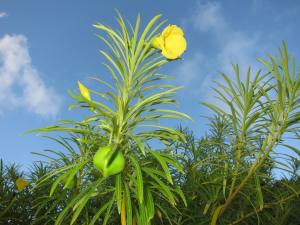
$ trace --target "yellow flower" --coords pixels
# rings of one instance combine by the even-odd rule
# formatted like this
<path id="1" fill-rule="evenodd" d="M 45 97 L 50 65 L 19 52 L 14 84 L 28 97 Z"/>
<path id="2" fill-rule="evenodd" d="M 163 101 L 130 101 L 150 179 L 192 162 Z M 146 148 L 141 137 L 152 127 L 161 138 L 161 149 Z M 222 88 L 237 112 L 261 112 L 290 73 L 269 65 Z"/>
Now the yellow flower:
<path id="1" fill-rule="evenodd" d="M 154 37 L 154 38 L 152 42 L 152 45 L 154 48 L 161 49 L 161 48 L 163 44 L 161 36 L 158 36 Z"/>
<path id="2" fill-rule="evenodd" d="M 19 192 L 20 190 L 20 192 L 24 190 L 29 184 L 29 182 L 20 177 L 20 179 L 19 177 L 16 181 L 16 185 Z"/>
<path id="3" fill-rule="evenodd" d="M 163 30 L 162 34 L 158 36 L 153 38 L 152 45 L 155 48 L 161 49 L 162 53 L 162 55 L 169 59 L 175 59 L 181 56 L 186 49 L 187 45 L 186 41 L 184 37 L 184 34 L 181 28 L 175 25 L 169 25 Z"/>
<path id="4" fill-rule="evenodd" d="M 78 80 L 78 85 L 81 95 L 85 98 L 89 100 L 91 100 L 90 93 L 87 87 L 86 87 L 79 81 Z"/>

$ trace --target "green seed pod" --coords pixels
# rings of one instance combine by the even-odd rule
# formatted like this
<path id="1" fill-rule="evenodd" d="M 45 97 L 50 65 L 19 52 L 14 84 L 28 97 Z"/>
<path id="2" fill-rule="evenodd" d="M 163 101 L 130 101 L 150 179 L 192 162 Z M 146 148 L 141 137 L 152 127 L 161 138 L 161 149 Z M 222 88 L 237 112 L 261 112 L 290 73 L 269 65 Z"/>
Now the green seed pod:
<path id="1" fill-rule="evenodd" d="M 104 177 L 107 177 L 116 174 L 120 173 L 124 168 L 125 164 L 125 160 L 123 155 L 121 151 L 118 151 L 117 153 L 112 160 L 112 161 L 108 166 L 109 158 L 110 157 L 108 157 L 111 150 L 111 146 L 106 146 L 104 147 L 100 147 L 99 149 L 94 156 L 93 161 L 94 166 L 100 171 L 101 171 Z"/>

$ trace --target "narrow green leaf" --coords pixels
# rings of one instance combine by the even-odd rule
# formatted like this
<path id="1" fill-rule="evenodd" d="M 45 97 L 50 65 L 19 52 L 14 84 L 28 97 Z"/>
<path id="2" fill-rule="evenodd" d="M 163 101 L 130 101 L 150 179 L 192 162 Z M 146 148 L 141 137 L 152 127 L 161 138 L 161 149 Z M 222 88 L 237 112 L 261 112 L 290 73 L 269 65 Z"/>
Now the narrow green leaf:
<path id="1" fill-rule="evenodd" d="M 170 171 L 168 167 L 166 162 L 163 157 L 160 156 L 160 154 L 154 151 L 150 150 L 149 152 L 155 157 L 160 164 L 162 168 L 166 175 L 166 177 L 169 183 L 173 184 L 173 180 L 171 176 Z"/>
<path id="2" fill-rule="evenodd" d="M 137 194 L 137 198 L 140 204 L 144 203 L 143 202 L 144 196 L 144 191 L 143 186 L 144 188 L 142 172 L 138 161 L 132 156 L 130 156 L 130 158 L 133 164 L 134 164 L 136 175 Z"/>
<path id="3" fill-rule="evenodd" d="M 118 211 L 119 215 L 121 211 L 122 197 L 122 179 L 121 174 L 117 174 L 119 175 L 116 175 L 115 188 L 115 192 L 117 204 Z"/>
<path id="4" fill-rule="evenodd" d="M 128 225 L 131 224 L 132 224 L 132 211 L 131 198 L 129 188 L 127 184 L 128 183 L 124 183 L 125 190 L 126 206 L 126 220 Z"/>

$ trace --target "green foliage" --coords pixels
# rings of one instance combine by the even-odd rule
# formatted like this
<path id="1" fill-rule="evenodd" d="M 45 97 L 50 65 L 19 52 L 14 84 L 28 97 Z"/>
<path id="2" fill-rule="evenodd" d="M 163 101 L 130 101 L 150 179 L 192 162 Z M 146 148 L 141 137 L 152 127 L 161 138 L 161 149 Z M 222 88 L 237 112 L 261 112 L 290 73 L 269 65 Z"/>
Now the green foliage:
<path id="1" fill-rule="evenodd" d="M 288 224 L 295 225 L 300 223 L 298 216 L 300 212 L 299 148 L 288 143 L 291 137 L 300 142 L 300 74 L 293 59 L 288 54 L 284 42 L 279 52 L 279 58 L 270 55 L 268 60 L 259 60 L 265 68 L 253 75 L 250 67 L 243 77 L 237 64 L 233 66 L 234 76 L 222 73 L 223 82 L 216 82 L 217 104 L 206 102 L 202 103 L 214 112 L 209 118 L 209 131 L 199 139 L 187 128 L 175 129 L 161 125 L 163 119 L 190 119 L 189 116 L 171 109 L 175 103 L 174 94 L 181 88 L 167 84 L 169 76 L 158 73 L 160 67 L 169 62 L 150 44 L 165 21 L 160 22 L 160 16 L 156 16 L 142 29 L 139 15 L 134 26 L 126 22 L 117 11 L 117 19 L 120 27 L 118 31 L 98 22 L 95 27 L 102 32 L 98 37 L 107 45 L 108 51 L 100 51 L 108 63 L 104 63 L 112 79 L 108 82 L 97 77 L 90 78 L 98 84 L 97 90 L 89 89 L 82 85 L 81 89 L 86 93 L 70 93 L 76 102 L 69 109 L 82 108 L 87 109 L 90 114 L 81 121 L 62 120 L 59 124 L 45 128 L 37 129 L 31 132 L 48 133 L 54 131 L 56 136 L 44 136 L 59 145 L 64 150 L 50 149 L 35 154 L 46 158 L 46 162 L 37 163 L 26 174 L 20 171 L 16 165 L 6 166 L 0 163 L 0 224 L 48 224 L 62 225 L 67 224 L 90 225 L 103 224 L 114 225 L 119 224 L 126 225 L 175 224 L 179 225 L 218 224 Z M 93 165 L 93 158 L 96 152 L 109 145 L 108 166 L 120 152 L 125 157 L 125 168 L 119 173 L 106 177 Z M 31 184 L 21 192 L 17 192 L 15 182 L 18 177 L 25 177 Z M 274 177 L 275 171 L 285 173 L 285 177 Z M 63 136 L 58 136 L 58 132 L 63 132 Z"/>
<path id="2" fill-rule="evenodd" d="M 225 82 L 216 82 L 217 86 L 214 90 L 222 104 L 202 103 L 215 113 L 216 117 L 211 117 L 211 134 L 199 141 L 198 145 L 189 143 L 189 146 L 183 147 L 184 151 L 190 150 L 193 154 L 188 158 L 187 169 L 193 168 L 192 172 L 187 178 L 188 183 L 196 181 L 191 190 L 200 190 L 195 194 L 189 195 L 199 199 L 198 205 L 203 212 L 205 224 L 234 224 L 243 222 L 249 217 L 256 217 L 256 223 L 262 223 L 259 213 L 265 209 L 280 203 L 290 197 L 296 198 L 300 193 L 299 187 L 291 182 L 281 182 L 288 190 L 283 196 L 279 195 L 273 183 L 272 169 L 282 170 L 293 177 L 297 170 L 289 165 L 292 159 L 287 158 L 288 154 L 282 151 L 276 151 L 282 146 L 287 147 L 299 156 L 299 149 L 288 145 L 285 136 L 293 137 L 299 132 L 300 80 L 299 72 L 297 72 L 295 63 L 291 62 L 284 43 L 278 59 L 269 55 L 269 61 L 260 60 L 267 69 L 265 73 L 260 71 L 252 78 L 250 67 L 243 82 L 238 65 L 233 65 L 235 80 L 230 79 L 228 75 L 221 73 Z M 274 198 L 278 194 L 281 198 L 267 199 L 271 192 Z M 193 139 L 187 142 L 195 142 Z"/>
<path id="3" fill-rule="evenodd" d="M 174 207 L 181 200 L 185 201 L 184 195 L 179 190 L 171 177 L 169 165 L 180 170 L 180 165 L 172 156 L 171 152 L 162 152 L 154 150 L 149 146 L 150 141 L 157 140 L 167 147 L 172 140 L 184 141 L 184 135 L 176 129 L 160 125 L 162 119 L 191 119 L 186 115 L 169 108 L 176 103 L 173 96 L 180 87 L 158 83 L 170 77 L 156 72 L 160 67 L 168 62 L 157 50 L 152 47 L 152 40 L 164 21 L 158 23 L 160 16 L 154 17 L 141 31 L 139 15 L 134 28 L 131 24 L 127 26 L 119 13 L 117 13 L 117 19 L 121 30 L 115 30 L 105 25 L 98 23 L 94 26 L 106 34 L 97 36 L 108 46 L 109 52 L 100 51 L 109 63 L 104 63 L 112 79 L 112 85 L 97 77 L 91 78 L 100 84 L 105 91 L 89 90 L 93 95 L 89 98 L 69 92 L 76 101 L 70 108 L 88 108 L 92 114 L 80 122 L 70 121 L 64 121 L 60 124 L 46 128 L 33 130 L 39 132 L 64 131 L 72 136 L 59 139 L 51 138 L 65 147 L 69 154 L 61 152 L 46 150 L 58 157 L 49 159 L 52 170 L 37 185 L 41 186 L 46 184 L 51 185 L 50 198 L 55 198 L 55 194 L 65 177 L 68 177 L 63 186 L 63 193 L 69 196 L 65 206 L 58 210 L 58 214 L 54 225 L 67 224 L 80 224 L 109 223 L 116 210 L 124 220 L 121 224 L 148 224 L 155 215 L 158 208 L 163 211 L 164 206 L 161 202 L 167 203 Z M 104 177 L 96 171 L 91 162 L 96 151 L 107 145 L 111 146 L 110 152 L 108 156 L 108 166 L 120 150 L 123 154 L 126 162 L 124 170 L 119 174 L 109 177 Z M 91 211 L 89 206 L 94 201 L 103 202 Z M 67 189 L 75 177 L 77 182 L 73 190 Z M 54 184 L 48 182 L 55 178 Z M 153 202 L 153 197 L 160 200 Z M 94 214 L 99 210 L 103 213 Z M 39 204 L 43 204 L 43 198 Z M 105 204 L 105 209 L 101 208 Z"/>

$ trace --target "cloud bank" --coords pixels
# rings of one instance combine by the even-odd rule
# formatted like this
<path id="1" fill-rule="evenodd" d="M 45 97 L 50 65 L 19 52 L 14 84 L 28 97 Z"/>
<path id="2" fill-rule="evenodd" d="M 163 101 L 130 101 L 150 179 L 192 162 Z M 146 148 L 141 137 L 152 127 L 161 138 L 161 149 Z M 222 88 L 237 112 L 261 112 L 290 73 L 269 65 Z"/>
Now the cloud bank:
<path id="1" fill-rule="evenodd" d="M 26 36 L 20 35 L 4 35 L 0 40 L 0 111 L 2 112 L 8 109 L 17 108 L 21 108 L 41 116 L 55 116 L 59 111 L 61 104 L 61 98 L 55 89 L 46 85 L 39 73 L 32 63 L 32 61 L 28 49 Z"/>

